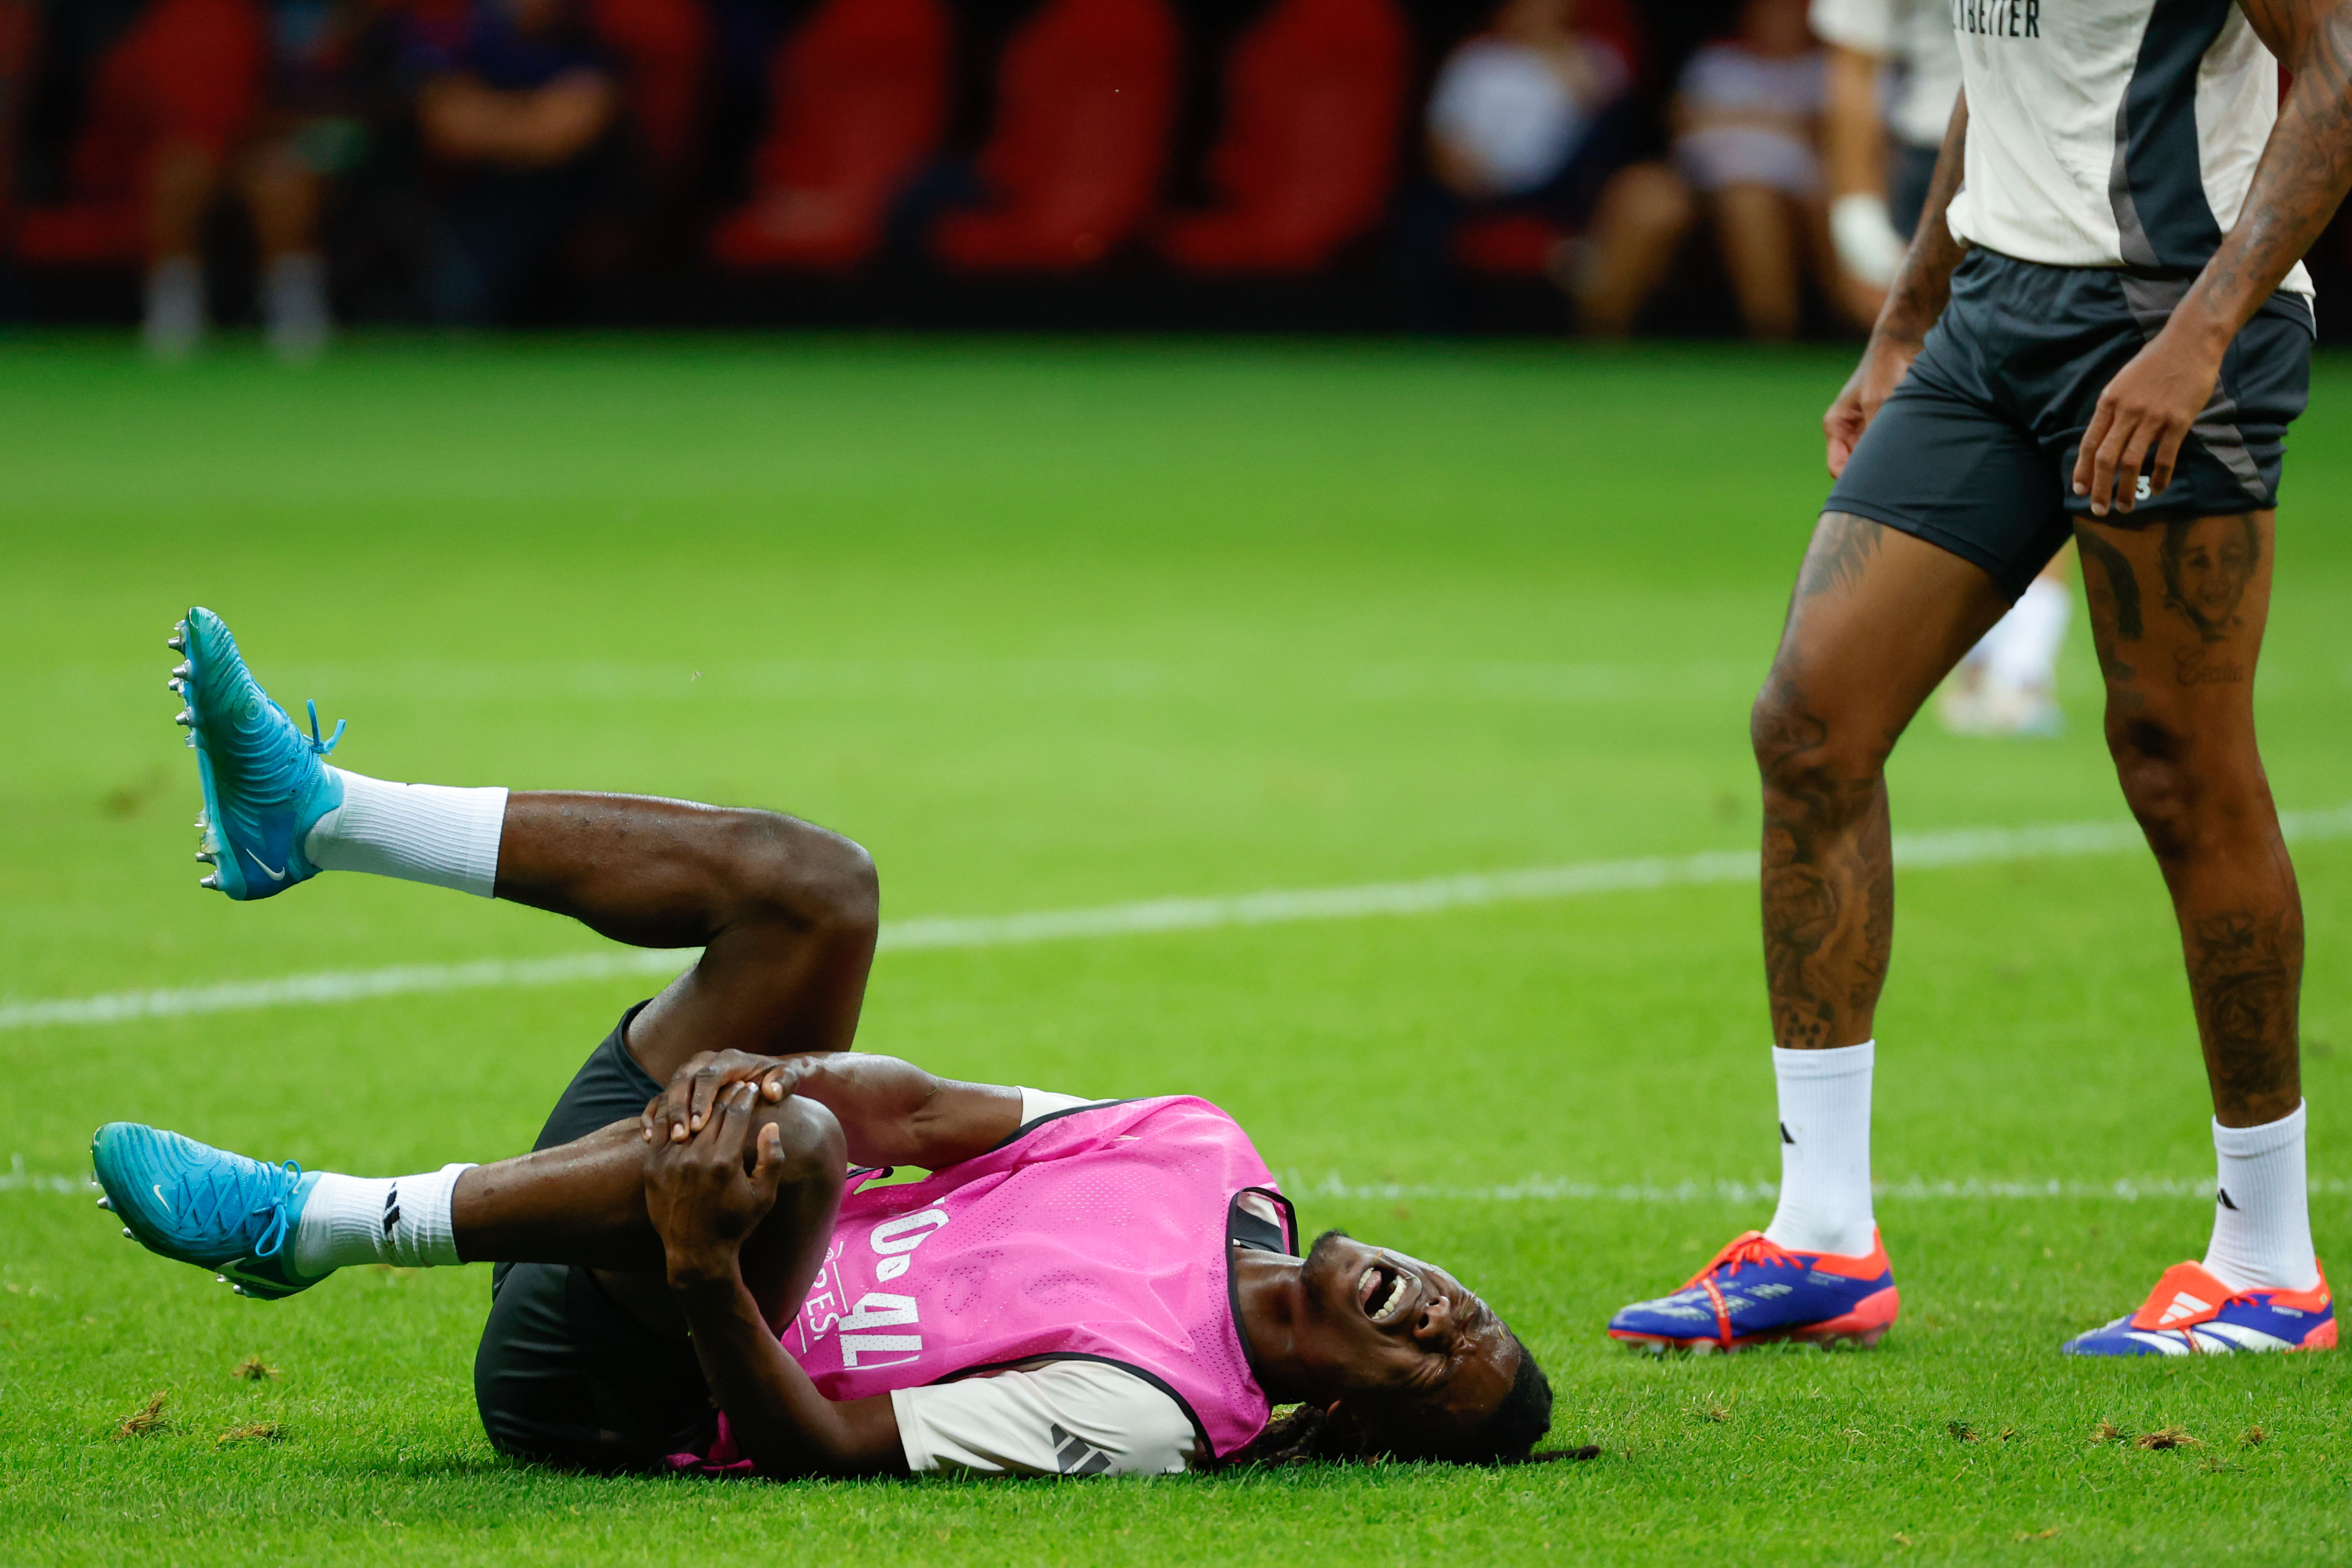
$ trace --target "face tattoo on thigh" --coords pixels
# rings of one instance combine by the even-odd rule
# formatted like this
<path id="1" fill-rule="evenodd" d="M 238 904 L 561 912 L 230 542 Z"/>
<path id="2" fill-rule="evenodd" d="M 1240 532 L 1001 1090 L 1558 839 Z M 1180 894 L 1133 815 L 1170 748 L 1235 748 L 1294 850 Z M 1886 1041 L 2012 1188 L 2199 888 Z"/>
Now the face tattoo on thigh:
<path id="1" fill-rule="evenodd" d="M 2182 615 L 2195 626 L 2205 647 L 2176 652 L 2179 677 L 2183 685 L 2242 680 L 2247 673 L 2245 665 L 2205 651 L 2227 640 L 2231 631 L 2242 624 L 2238 610 L 2260 563 L 2260 538 L 2252 514 L 2167 521 L 2159 555 L 2168 606 Z"/>

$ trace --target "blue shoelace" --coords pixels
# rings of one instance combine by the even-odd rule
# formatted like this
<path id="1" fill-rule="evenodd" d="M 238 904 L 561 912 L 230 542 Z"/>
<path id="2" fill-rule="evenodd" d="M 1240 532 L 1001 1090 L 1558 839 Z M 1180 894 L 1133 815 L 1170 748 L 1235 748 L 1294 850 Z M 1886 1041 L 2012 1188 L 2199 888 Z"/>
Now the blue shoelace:
<path id="1" fill-rule="evenodd" d="M 289 1161 L 279 1167 L 264 1166 L 275 1178 L 258 1201 L 247 1197 L 247 1176 L 232 1166 L 209 1163 L 196 1180 L 182 1182 L 192 1215 L 205 1229 L 226 1234 L 233 1228 L 223 1222 L 228 1213 L 237 1213 L 236 1226 L 252 1217 L 268 1215 L 268 1220 L 250 1254 L 260 1258 L 273 1256 L 284 1247 L 290 1232 L 287 1200 L 302 1173 L 299 1163 Z"/>

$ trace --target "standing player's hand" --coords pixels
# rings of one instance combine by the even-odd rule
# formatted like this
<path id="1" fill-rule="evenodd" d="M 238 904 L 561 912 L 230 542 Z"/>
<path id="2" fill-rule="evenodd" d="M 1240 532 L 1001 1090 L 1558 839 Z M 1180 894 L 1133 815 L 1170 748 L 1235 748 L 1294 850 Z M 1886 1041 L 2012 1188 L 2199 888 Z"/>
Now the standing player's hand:
<path id="1" fill-rule="evenodd" d="M 1840 477 L 1866 427 L 1886 398 L 1907 374 L 1922 345 L 1917 342 L 1901 342 L 1874 333 L 1857 367 L 1824 416 L 1822 423 L 1827 443 L 1827 465 L 1832 479 Z"/>
<path id="2" fill-rule="evenodd" d="M 739 1081 L 753 1084 L 765 1104 L 780 1103 L 797 1084 L 805 1065 L 799 1060 L 730 1050 L 698 1053 L 677 1069 L 665 1090 L 649 1101 L 641 1116 L 641 1131 L 646 1142 L 684 1143 L 702 1129 L 723 1091 Z"/>
<path id="3" fill-rule="evenodd" d="M 2094 516 L 2132 511 L 2137 500 L 2160 493 L 2170 484 L 2181 443 L 2210 399 L 2220 372 L 2221 352 L 2209 352 L 2188 334 L 2168 327 L 2134 356 L 2103 390 L 2079 447 L 2071 484 L 2075 496 L 2088 498 Z M 2143 489 L 2139 483 L 2144 465 L 2152 453 L 2154 462 Z"/>
<path id="4" fill-rule="evenodd" d="M 684 1144 L 656 1140 L 647 1151 L 643 1182 L 649 1217 L 664 1242 L 669 1282 L 674 1289 L 688 1289 L 737 1279 L 737 1258 L 743 1242 L 774 1205 L 783 1169 L 779 1128 L 757 1119 L 762 1092 L 750 1081 L 738 1081 L 722 1091 L 704 1130 Z"/>

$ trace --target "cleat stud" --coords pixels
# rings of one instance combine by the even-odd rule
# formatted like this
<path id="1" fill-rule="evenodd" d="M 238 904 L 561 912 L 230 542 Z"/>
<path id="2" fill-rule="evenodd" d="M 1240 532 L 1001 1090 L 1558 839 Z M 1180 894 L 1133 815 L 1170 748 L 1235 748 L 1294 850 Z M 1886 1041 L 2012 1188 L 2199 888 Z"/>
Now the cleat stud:
<path id="1" fill-rule="evenodd" d="M 122 1237 L 127 1239 L 135 1239 L 133 1233 L 130 1227 L 124 1226 L 121 1231 Z"/>
<path id="2" fill-rule="evenodd" d="M 103 1196 L 97 1201 L 97 1206 L 110 1212 L 112 1208 L 110 1196 Z"/>
<path id="3" fill-rule="evenodd" d="M 231 1285 L 232 1293 L 242 1298 L 247 1294 L 244 1287 L 240 1285 Z"/>
<path id="4" fill-rule="evenodd" d="M 208 865 L 214 865 L 217 863 L 214 855 L 207 850 L 200 849 L 194 853 L 194 858 L 196 862 Z"/>
<path id="5" fill-rule="evenodd" d="M 176 679 L 186 679 L 192 676 L 192 667 L 189 661 L 184 661 L 174 668 L 171 674 Z"/>
<path id="6" fill-rule="evenodd" d="M 215 1274 L 215 1282 L 226 1284 L 228 1282 L 226 1276 L 221 1274 Z"/>
<path id="7" fill-rule="evenodd" d="M 194 718 L 192 710 L 184 709 L 176 716 L 173 722 L 184 727 L 192 727 L 194 721 Z"/>
<path id="8" fill-rule="evenodd" d="M 184 636 L 176 630 L 167 640 L 166 647 L 175 652 L 184 652 L 187 649 Z"/>
<path id="9" fill-rule="evenodd" d="M 204 877 L 200 879 L 199 886 L 204 889 L 215 890 L 219 890 L 220 883 L 216 874 Z"/>

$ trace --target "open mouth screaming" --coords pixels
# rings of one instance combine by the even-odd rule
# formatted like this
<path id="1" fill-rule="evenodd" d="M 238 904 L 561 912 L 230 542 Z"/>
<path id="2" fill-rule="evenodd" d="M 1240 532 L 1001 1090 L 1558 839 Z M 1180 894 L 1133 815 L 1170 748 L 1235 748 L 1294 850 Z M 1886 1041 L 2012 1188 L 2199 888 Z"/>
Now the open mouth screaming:
<path id="1" fill-rule="evenodd" d="M 1356 1294 L 1360 1307 L 1377 1325 L 1394 1321 L 1419 1295 L 1417 1278 L 1385 1260 L 1377 1260 L 1365 1268 L 1359 1279 Z"/>

